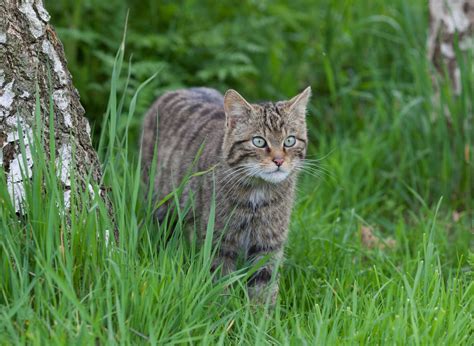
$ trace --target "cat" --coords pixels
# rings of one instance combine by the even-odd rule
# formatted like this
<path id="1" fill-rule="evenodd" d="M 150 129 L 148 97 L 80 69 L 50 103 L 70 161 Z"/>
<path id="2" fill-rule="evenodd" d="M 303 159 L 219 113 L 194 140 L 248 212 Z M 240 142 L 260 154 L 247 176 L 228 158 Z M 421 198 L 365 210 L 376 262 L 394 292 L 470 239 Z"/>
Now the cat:
<path id="1" fill-rule="evenodd" d="M 297 173 L 302 169 L 307 147 L 306 110 L 311 94 L 310 87 L 288 101 L 270 102 L 250 104 L 235 90 L 228 90 L 224 96 L 216 90 L 200 87 L 169 92 L 158 98 L 145 116 L 141 143 L 143 159 L 144 182 L 149 182 L 152 164 L 157 164 L 155 179 L 151 183 L 157 200 L 161 199 L 177 188 L 191 167 L 196 171 L 211 171 L 198 177 L 194 177 L 185 185 L 180 202 L 182 207 L 193 198 L 195 220 L 197 227 L 197 239 L 202 242 L 205 236 L 213 192 L 216 200 L 215 227 L 213 245 L 218 247 L 211 270 L 220 269 L 225 276 L 235 270 L 238 257 L 243 255 L 249 263 L 263 263 L 247 282 L 249 296 L 258 302 L 268 299 L 274 304 L 278 296 L 277 263 L 282 259 L 284 247 L 287 238 L 291 211 L 294 202 Z M 165 204 L 158 209 L 157 216 L 161 222 L 170 206 Z M 202 151 L 197 162 L 193 163 L 201 147 Z"/>

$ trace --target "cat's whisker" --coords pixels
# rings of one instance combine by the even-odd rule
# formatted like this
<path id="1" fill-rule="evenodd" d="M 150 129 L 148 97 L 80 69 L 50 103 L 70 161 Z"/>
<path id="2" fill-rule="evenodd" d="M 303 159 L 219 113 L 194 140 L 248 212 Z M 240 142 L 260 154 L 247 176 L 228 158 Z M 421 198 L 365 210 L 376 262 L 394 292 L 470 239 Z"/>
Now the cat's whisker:
<path id="1" fill-rule="evenodd" d="M 235 181 L 235 179 L 240 179 L 241 177 L 246 175 L 247 167 L 242 167 L 241 169 L 230 174 L 228 174 L 225 178 L 226 181 L 222 184 L 221 189 L 227 188 L 229 183 L 234 183 Z"/>
<path id="2" fill-rule="evenodd" d="M 230 167 L 218 173 L 222 176 L 226 176 L 224 175 L 235 173 L 243 170 L 247 168 L 247 165 L 240 165 L 242 166 L 234 167 Z"/>
<path id="3" fill-rule="evenodd" d="M 318 179 L 320 179 L 324 180 L 325 176 L 326 178 L 327 176 L 320 174 L 322 172 L 314 171 L 310 170 L 306 168 L 301 168 L 297 170 L 304 173 L 305 173 L 314 177 Z"/>
<path id="4" fill-rule="evenodd" d="M 300 166 L 307 169 L 312 169 L 320 171 L 325 173 L 330 174 L 329 170 L 326 169 L 319 166 L 310 165 L 306 164 L 304 164 Z"/>
<path id="5" fill-rule="evenodd" d="M 309 159 L 309 157 L 315 156 L 317 155 L 306 155 L 305 161 L 306 160 L 307 160 L 315 162 L 319 162 L 325 159 L 331 155 L 336 149 L 335 147 L 334 149 L 333 149 L 328 153 L 322 157 L 321 157 L 318 159 Z"/>
<path id="6" fill-rule="evenodd" d="M 248 170 L 248 167 L 246 166 L 239 166 L 241 167 L 231 169 L 230 173 L 228 173 L 224 176 L 219 178 L 217 182 L 220 184 L 220 183 L 224 183 L 220 186 L 220 190 L 222 190 L 226 187 L 229 182 L 232 182 L 235 177 L 240 174 L 244 173 L 247 168 Z"/>
<path id="7" fill-rule="evenodd" d="M 334 178 L 332 175 L 324 171 L 307 167 L 306 167 L 302 169 L 302 171 L 314 174 L 320 177 Z"/>
<path id="8" fill-rule="evenodd" d="M 240 186 L 243 181 L 243 180 L 247 178 L 247 176 L 246 174 L 242 174 L 238 179 L 232 182 L 232 185 L 228 186 L 228 190 L 226 192 L 227 195 L 230 195 L 236 187 Z M 245 167 L 247 168 L 245 171 L 247 171 L 249 167 Z"/>
<path id="9" fill-rule="evenodd" d="M 225 196 L 230 196 L 233 190 L 239 186 L 241 181 L 246 178 L 246 172 L 249 168 L 246 166 L 242 166 L 235 169 L 231 172 L 226 175 L 219 183 L 218 193 L 222 195 L 222 202 L 227 199 Z M 219 203 L 220 206 L 224 203 Z"/>
<path id="10" fill-rule="evenodd" d="M 318 164 L 319 165 L 308 164 L 304 164 L 302 165 L 308 168 L 317 170 L 325 173 L 329 175 L 332 175 L 331 171 L 323 166 Z"/>
<path id="11" fill-rule="evenodd" d="M 305 160 L 302 160 L 302 163 L 305 165 L 317 167 L 325 168 L 325 165 L 323 163 L 317 162 L 313 162 Z"/>
<path id="12" fill-rule="evenodd" d="M 314 165 L 303 162 L 304 163 L 299 165 L 296 167 L 300 167 L 302 170 L 316 172 L 320 173 L 326 177 L 334 179 L 334 177 L 330 171 L 320 165 Z"/>
<path id="13" fill-rule="evenodd" d="M 313 167 L 320 168 L 320 169 L 328 171 L 328 170 L 325 165 L 324 165 L 320 163 L 303 162 L 303 165 Z"/>
<path id="14" fill-rule="evenodd" d="M 238 176 L 244 172 L 244 170 L 242 169 L 240 170 L 231 172 L 220 178 L 217 181 L 218 184 L 223 184 L 219 187 L 224 188 L 226 184 L 232 181 Z"/>

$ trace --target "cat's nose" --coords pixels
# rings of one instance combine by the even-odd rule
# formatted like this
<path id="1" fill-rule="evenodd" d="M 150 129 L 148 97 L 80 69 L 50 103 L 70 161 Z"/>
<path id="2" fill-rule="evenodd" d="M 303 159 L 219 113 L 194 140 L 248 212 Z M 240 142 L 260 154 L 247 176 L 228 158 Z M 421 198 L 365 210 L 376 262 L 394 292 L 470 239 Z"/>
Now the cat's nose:
<path id="1" fill-rule="evenodd" d="M 274 157 L 273 162 L 279 167 L 283 164 L 284 160 L 285 159 L 279 158 L 275 158 Z"/>

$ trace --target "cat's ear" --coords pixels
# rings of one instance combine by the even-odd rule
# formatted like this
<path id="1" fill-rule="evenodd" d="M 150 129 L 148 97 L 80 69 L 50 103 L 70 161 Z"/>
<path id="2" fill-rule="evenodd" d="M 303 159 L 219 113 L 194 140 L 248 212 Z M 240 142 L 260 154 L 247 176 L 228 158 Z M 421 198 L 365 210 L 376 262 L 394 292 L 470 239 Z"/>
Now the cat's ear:
<path id="1" fill-rule="evenodd" d="M 299 116 L 305 117 L 308 103 L 311 96 L 311 88 L 309 85 L 307 88 L 287 102 L 287 106 L 290 113 Z"/>
<path id="2" fill-rule="evenodd" d="M 224 95 L 224 108 L 227 120 L 227 125 L 230 127 L 234 127 L 239 118 L 248 117 L 253 110 L 252 106 L 236 91 L 230 88 Z"/>

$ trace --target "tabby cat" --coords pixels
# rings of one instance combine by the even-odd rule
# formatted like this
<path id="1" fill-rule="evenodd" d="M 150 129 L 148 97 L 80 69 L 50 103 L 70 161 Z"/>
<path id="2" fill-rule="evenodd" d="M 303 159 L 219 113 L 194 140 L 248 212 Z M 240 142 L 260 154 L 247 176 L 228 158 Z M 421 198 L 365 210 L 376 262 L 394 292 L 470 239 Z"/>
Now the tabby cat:
<path id="1" fill-rule="evenodd" d="M 213 270 L 221 268 L 223 275 L 235 270 L 237 257 L 242 256 L 250 263 L 255 263 L 264 257 L 263 263 L 248 281 L 249 296 L 258 302 L 269 297 L 273 303 L 278 295 L 278 280 L 272 280 L 277 264 L 283 255 L 283 249 L 287 238 L 290 216 L 294 198 L 296 177 L 303 164 L 307 147 L 306 110 L 311 91 L 310 86 L 289 101 L 270 102 L 251 104 L 234 90 L 228 90 L 223 97 L 217 90 L 206 88 L 191 88 L 166 93 L 157 100 L 146 115 L 143 129 L 142 146 L 145 182 L 149 182 L 155 147 L 157 143 L 157 168 L 153 186 L 156 198 L 161 199 L 178 187 L 191 167 L 195 171 L 206 171 L 211 169 L 209 173 L 191 179 L 184 189 L 180 202 L 182 207 L 192 198 L 194 205 L 194 216 L 198 226 L 197 238 L 202 241 L 205 236 L 213 191 L 216 195 L 216 209 L 214 239 L 214 246 L 218 246 L 217 255 L 212 266 Z M 161 222 L 170 206 L 163 205 L 156 214 Z M 200 148 L 203 148 L 198 160 L 192 167 L 193 161 Z"/>

